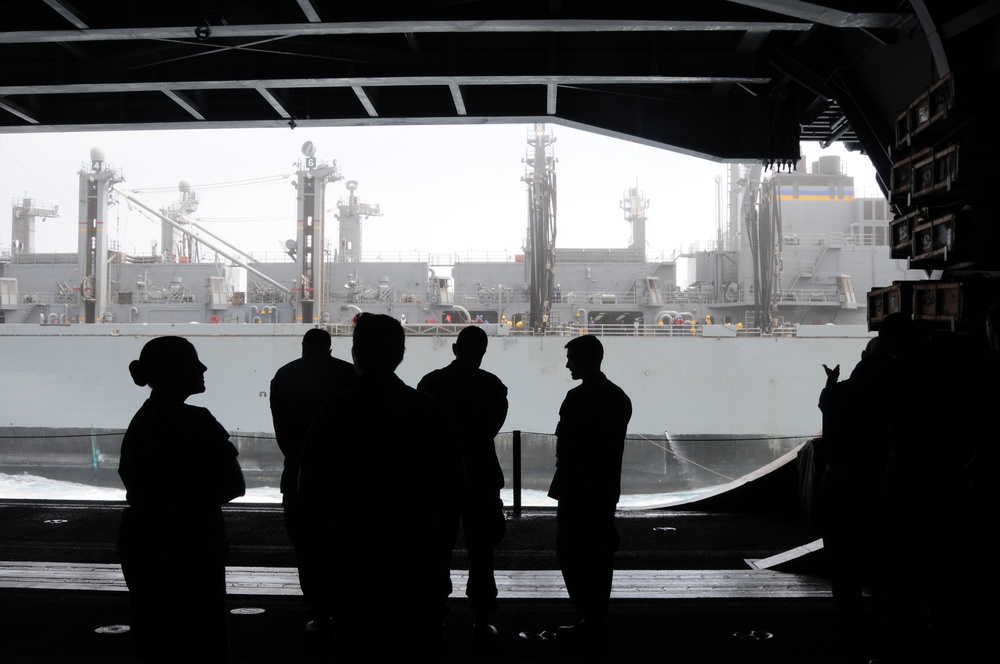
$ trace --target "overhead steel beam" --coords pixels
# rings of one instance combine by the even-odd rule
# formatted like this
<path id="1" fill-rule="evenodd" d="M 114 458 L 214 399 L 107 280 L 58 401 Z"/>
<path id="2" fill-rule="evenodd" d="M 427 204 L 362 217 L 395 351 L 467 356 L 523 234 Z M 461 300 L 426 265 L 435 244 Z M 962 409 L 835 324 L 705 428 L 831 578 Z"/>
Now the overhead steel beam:
<path id="1" fill-rule="evenodd" d="M 260 86 L 256 87 L 256 89 L 259 94 L 266 100 L 283 119 L 291 119 L 291 115 L 278 98 L 273 95 L 267 88 Z"/>
<path id="2" fill-rule="evenodd" d="M 378 112 L 369 96 L 362 86 L 355 85 L 351 86 L 353 91 L 370 117 L 378 117 Z"/>
<path id="3" fill-rule="evenodd" d="M 161 90 L 165 95 L 186 111 L 193 117 L 198 120 L 203 120 L 206 118 L 203 114 L 192 101 L 186 98 L 183 94 L 170 90 Z"/>
<path id="4" fill-rule="evenodd" d="M 257 25 L 227 25 L 211 26 L 210 40 L 250 37 L 396 34 L 435 33 L 559 33 L 714 32 L 727 31 L 740 32 L 751 30 L 800 32 L 812 29 L 813 23 L 793 21 L 687 21 L 653 20 L 639 21 L 617 20 L 551 20 L 428 21 L 394 21 Z M 194 25 L 126 28 L 96 28 L 77 30 L 12 31 L 0 33 L 0 44 L 14 44 L 89 41 L 124 41 L 174 39 L 200 40 L 196 34 Z"/>
<path id="5" fill-rule="evenodd" d="M 838 28 L 857 28 L 870 29 L 903 28 L 914 20 L 913 14 L 899 13 L 889 13 L 847 12 L 799 0 L 727 0 L 731 3 L 763 10 L 826 26 Z"/>
<path id="6" fill-rule="evenodd" d="M 89 25 L 84 21 L 79 11 L 62 0 L 44 0 L 42 1 L 76 28 L 82 30 L 89 29 Z"/>
<path id="7" fill-rule="evenodd" d="M 202 80 L 70 84 L 66 85 L 12 85 L 0 86 L 0 96 L 20 95 L 125 93 L 149 91 L 255 89 L 262 87 L 270 89 L 309 88 L 442 86 L 511 85 L 647 85 L 682 85 L 724 83 L 736 83 L 752 85 L 768 84 L 771 77 L 733 76 L 687 76 L 619 75 L 600 76 L 584 75 L 508 75 L 482 76 L 468 75 L 464 76 L 416 76 L 262 79 L 250 80 Z"/>
<path id="8" fill-rule="evenodd" d="M 1000 3 L 996 0 L 988 0 L 978 6 L 943 23 L 939 31 L 946 40 L 952 39 L 963 33 L 997 17 L 1000 13 Z"/>
<path id="9" fill-rule="evenodd" d="M 39 124 L 38 118 L 25 109 L 7 100 L 0 98 L 0 108 L 32 124 Z"/>
<path id="10" fill-rule="evenodd" d="M 933 17 L 924 0 L 911 0 L 911 4 L 914 8 L 919 18 L 921 27 L 926 35 L 928 45 L 934 61 L 937 77 L 943 77 L 951 71 L 946 51 Z"/>
<path id="11" fill-rule="evenodd" d="M 452 83 L 449 87 L 456 110 L 457 115 L 462 116 L 467 115 L 466 108 L 461 88 L 458 84 Z"/>
<path id="12" fill-rule="evenodd" d="M 312 0 L 296 0 L 299 6 L 308 21 L 315 23 L 322 22 Z"/>

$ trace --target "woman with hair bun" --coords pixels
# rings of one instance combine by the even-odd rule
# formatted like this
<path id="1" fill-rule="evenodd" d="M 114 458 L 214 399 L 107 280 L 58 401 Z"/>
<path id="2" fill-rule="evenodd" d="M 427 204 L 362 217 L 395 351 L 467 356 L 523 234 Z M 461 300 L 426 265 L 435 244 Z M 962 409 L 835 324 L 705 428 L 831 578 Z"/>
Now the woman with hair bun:
<path id="1" fill-rule="evenodd" d="M 225 600 L 225 565 L 229 554 L 221 505 L 245 493 L 244 479 L 229 435 L 207 409 L 183 403 L 189 396 L 205 392 L 204 374 L 206 370 L 191 343 L 180 337 L 158 337 L 147 342 L 129 370 L 136 385 L 151 387 L 151 394 L 134 416 L 123 438 L 119 473 L 127 492 L 118 544 L 123 573 L 129 589 L 131 623 L 144 662 L 182 661 L 197 655 L 210 662 L 228 662 L 228 643 Z"/>

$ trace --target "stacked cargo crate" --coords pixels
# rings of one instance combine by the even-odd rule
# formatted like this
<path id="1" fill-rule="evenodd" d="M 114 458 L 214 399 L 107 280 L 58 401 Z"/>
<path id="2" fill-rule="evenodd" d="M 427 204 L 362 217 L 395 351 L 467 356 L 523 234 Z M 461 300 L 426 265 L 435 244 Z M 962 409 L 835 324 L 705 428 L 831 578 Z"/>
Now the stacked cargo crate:
<path id="1" fill-rule="evenodd" d="M 868 296 L 869 328 L 875 330 L 886 315 L 900 311 L 916 320 L 953 329 L 982 321 L 994 291 L 994 280 L 966 276 L 971 269 L 995 259 L 996 235 L 974 203 L 974 193 L 984 187 L 983 172 L 973 173 L 970 165 L 988 163 L 984 146 L 962 142 L 973 122 L 971 109 L 957 105 L 954 78 L 949 74 L 930 87 L 897 116 L 894 158 L 891 174 L 890 203 L 898 214 L 890 224 L 890 249 L 892 258 L 908 260 L 909 268 L 944 271 L 938 281 L 894 282 L 891 286 L 873 289 Z"/>

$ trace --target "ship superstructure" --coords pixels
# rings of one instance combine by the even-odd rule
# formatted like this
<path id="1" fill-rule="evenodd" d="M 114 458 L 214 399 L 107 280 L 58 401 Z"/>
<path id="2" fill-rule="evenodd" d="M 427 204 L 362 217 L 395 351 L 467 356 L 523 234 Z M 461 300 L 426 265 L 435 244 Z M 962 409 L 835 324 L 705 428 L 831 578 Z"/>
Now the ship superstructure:
<path id="1" fill-rule="evenodd" d="M 696 315 L 712 315 L 715 322 L 730 322 L 769 331 L 799 324 L 866 324 L 865 294 L 873 287 L 902 279 L 920 279 L 922 272 L 908 270 L 904 261 L 889 260 L 889 223 L 893 216 L 884 197 L 857 197 L 853 178 L 843 173 L 839 156 L 827 156 L 808 166 L 800 162 L 798 170 L 762 178 L 759 166 L 732 165 L 729 169 L 729 212 L 727 225 L 715 245 L 686 254 L 693 262 L 692 285 L 687 291 Z"/>
<path id="2" fill-rule="evenodd" d="M 856 197 L 853 179 L 841 172 L 839 157 L 824 157 L 811 167 L 762 177 L 760 166 L 730 165 L 726 185 L 728 196 L 726 222 L 711 245 L 679 251 L 667 259 L 648 260 L 644 246 L 649 205 L 637 184 L 624 192 L 621 204 L 630 237 L 623 247 L 571 248 L 557 246 L 554 138 L 542 125 L 529 132 L 526 183 L 527 231 L 523 253 L 451 256 L 445 269 L 427 253 L 409 260 L 366 262 L 361 247 L 362 223 L 381 214 L 380 206 L 360 200 L 357 181 L 349 180 L 336 208 L 337 240 L 327 240 L 325 198 L 328 187 L 343 179 L 338 163 L 318 161 L 313 144 L 306 143 L 296 176 L 296 237 L 285 243 L 286 256 L 257 261 L 194 220 L 200 194 L 182 180 L 177 201 L 158 211 L 118 186 L 122 176 L 98 149 L 79 174 L 81 198 L 78 254 L 36 254 L 27 221 L 52 212 L 16 201 L 13 248 L 1 261 L 0 322 L 22 324 L 285 323 L 347 325 L 360 310 L 384 312 L 406 321 L 415 334 L 420 326 L 509 323 L 509 333 L 558 333 L 586 328 L 608 333 L 656 333 L 679 319 L 699 329 L 711 322 L 770 332 L 801 324 L 865 324 L 864 294 L 873 287 L 908 277 L 904 262 L 888 259 L 890 209 L 884 199 Z M 109 244 L 105 222 L 109 206 L 122 197 L 161 222 L 161 244 L 146 255 L 130 255 Z M 662 223 L 675 223 L 664 210 Z"/>
<path id="3" fill-rule="evenodd" d="M 241 453 L 266 465 L 274 454 L 267 397 L 273 371 L 298 354 L 304 328 L 322 324 L 334 334 L 334 355 L 349 359 L 352 317 L 363 311 L 386 313 L 404 322 L 409 338 L 400 376 L 410 384 L 451 360 L 449 337 L 468 324 L 482 324 L 492 340 L 485 366 L 510 387 L 508 428 L 543 433 L 553 431 L 561 397 L 574 384 L 564 368 L 567 336 L 602 334 L 608 370 L 634 401 L 630 431 L 644 458 L 693 436 L 700 442 L 757 440 L 778 451 L 817 432 L 821 422 L 815 399 L 825 380 L 821 364 L 851 366 L 869 338 L 858 296 L 873 286 L 906 277 L 905 264 L 888 258 L 888 208 L 883 199 L 856 197 L 853 182 L 833 160 L 765 177 L 760 167 L 733 165 L 718 184 L 729 200 L 713 243 L 663 259 L 648 257 L 644 240 L 648 223 L 679 223 L 649 205 L 637 181 L 622 193 L 622 247 L 574 248 L 556 246 L 556 190 L 551 136 L 541 127 L 529 131 L 526 185 L 528 232 L 522 252 L 454 256 L 446 261 L 423 254 L 397 261 L 366 260 L 361 245 L 363 224 L 382 213 L 379 205 L 362 201 L 359 183 L 348 179 L 336 206 L 337 236 L 326 227 L 325 191 L 343 178 L 337 162 L 322 162 L 308 143 L 296 171 L 296 235 L 279 258 L 255 259 L 193 219 L 200 197 L 194 186 L 182 181 L 176 201 L 157 210 L 120 185 L 120 173 L 99 150 L 80 171 L 80 237 L 78 253 L 37 253 L 27 224 L 17 225 L 14 247 L 0 259 L 0 341 L 6 353 L 0 400 L 6 407 L 0 433 L 7 440 L 29 440 L 56 449 L 64 442 L 91 450 L 95 469 L 115 462 L 113 439 L 144 398 L 124 370 L 151 335 L 178 334 L 190 337 L 209 368 L 210 389 L 200 399 L 241 441 Z M 159 244 L 140 256 L 126 253 L 106 236 L 107 207 L 125 201 L 162 225 Z M 15 202 L 14 216 L 52 217 L 57 211 L 23 199 Z"/>

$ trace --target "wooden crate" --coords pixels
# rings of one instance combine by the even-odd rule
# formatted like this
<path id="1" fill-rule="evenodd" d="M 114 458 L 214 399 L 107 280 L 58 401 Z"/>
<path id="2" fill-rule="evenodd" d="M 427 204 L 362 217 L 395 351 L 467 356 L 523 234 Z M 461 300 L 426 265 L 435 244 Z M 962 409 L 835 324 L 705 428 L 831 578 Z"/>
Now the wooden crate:
<path id="1" fill-rule="evenodd" d="M 931 264 L 946 265 L 950 257 L 954 258 L 956 227 L 956 216 L 953 212 L 944 216 L 917 224 L 913 227 L 912 242 L 911 267 L 927 267 Z"/>
<path id="2" fill-rule="evenodd" d="M 959 150 L 958 145 L 950 145 L 935 151 L 922 151 L 919 160 L 915 156 L 912 165 L 912 177 L 910 193 L 913 199 L 923 198 L 952 191 L 956 187 L 959 177 Z"/>
<path id="3" fill-rule="evenodd" d="M 906 150 L 916 145 L 928 146 L 945 136 L 960 121 L 953 112 L 956 106 L 954 79 L 949 74 L 939 80 L 922 93 L 904 110 L 898 113 L 895 119 L 895 148 Z"/>
<path id="4" fill-rule="evenodd" d="M 947 324 L 954 329 L 958 326 L 978 326 L 984 321 L 987 309 L 1000 293 L 1000 279 L 992 278 L 976 278 L 965 281 L 933 282 L 919 282 L 913 285 L 913 320 Z"/>
<path id="5" fill-rule="evenodd" d="M 907 109 L 897 114 L 895 122 L 895 136 L 896 140 L 895 144 L 896 148 L 903 149 L 909 147 L 911 134 L 909 125 L 910 111 Z"/>
<path id="6" fill-rule="evenodd" d="M 869 330 L 874 331 L 885 317 L 893 313 L 901 313 L 908 314 L 912 313 L 912 289 L 915 282 L 895 281 L 891 286 L 872 289 L 868 295 L 868 318 Z"/>
<path id="7" fill-rule="evenodd" d="M 911 140 L 919 139 L 924 141 L 933 140 L 943 135 L 949 128 L 949 114 L 955 106 L 955 95 L 954 80 L 951 75 L 947 75 L 935 83 L 924 93 L 917 98 L 909 108 L 908 121 Z"/>
<path id="8" fill-rule="evenodd" d="M 930 149 L 925 149 L 915 154 L 903 158 L 894 163 L 891 170 L 891 183 L 890 190 L 894 199 L 900 198 L 905 200 L 911 192 L 913 179 L 913 163 L 918 160 L 922 160 L 931 154 Z"/>
<path id="9" fill-rule="evenodd" d="M 905 259 L 910 257 L 912 253 L 912 235 L 915 227 L 926 222 L 929 215 L 927 208 L 918 208 L 903 216 L 898 217 L 890 222 L 890 256 L 895 259 Z"/>
<path id="10" fill-rule="evenodd" d="M 974 262 L 989 261 L 996 245 L 997 231 L 981 218 L 973 208 L 962 208 L 915 223 L 912 229 L 912 238 L 911 267 L 921 269 L 941 269 Z"/>

